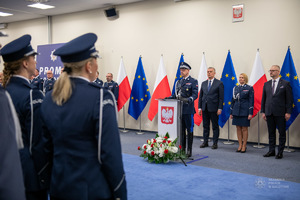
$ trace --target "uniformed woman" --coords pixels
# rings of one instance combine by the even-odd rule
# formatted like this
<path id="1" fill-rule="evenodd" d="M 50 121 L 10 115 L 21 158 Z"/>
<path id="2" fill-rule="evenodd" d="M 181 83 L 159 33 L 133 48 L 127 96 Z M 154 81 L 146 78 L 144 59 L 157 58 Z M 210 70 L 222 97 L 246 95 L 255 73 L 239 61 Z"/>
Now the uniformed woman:
<path id="1" fill-rule="evenodd" d="M 88 33 L 72 40 L 55 51 L 53 54 L 59 56 L 64 64 L 64 71 L 56 82 L 52 91 L 46 94 L 45 100 L 42 105 L 42 117 L 45 124 L 45 131 L 48 136 L 49 134 L 50 148 L 53 152 L 53 166 L 50 189 L 50 195 L 52 200 L 87 200 L 110 199 L 127 199 L 126 183 L 122 160 L 120 140 L 117 122 L 116 108 L 114 96 L 110 91 L 103 89 L 98 85 L 92 82 L 95 78 L 98 67 L 97 62 L 98 53 L 94 46 L 97 39 L 96 35 L 92 33 Z"/>
<path id="2" fill-rule="evenodd" d="M 24 179 L 25 191 L 27 200 L 44 200 L 48 199 L 47 190 L 49 187 L 50 170 L 47 155 L 43 150 L 45 142 L 42 138 L 42 126 L 40 114 L 40 107 L 44 97 L 42 92 L 30 84 L 29 79 L 34 74 L 36 67 L 35 55 L 37 54 L 30 45 L 31 37 L 30 35 L 25 35 L 5 45 L 1 50 L 1 54 L 4 61 L 4 71 L 3 69 L 4 76 L 3 85 L 9 93 L 13 102 L 16 111 L 18 115 L 21 127 L 23 143 L 24 143 L 24 148 L 19 151 L 20 155 Z"/>
<path id="3" fill-rule="evenodd" d="M 233 119 L 232 124 L 232 125 L 236 125 L 237 130 L 237 134 L 239 145 L 238 150 L 237 148 L 236 152 L 246 153 L 246 147 L 248 136 L 248 128 L 250 125 L 250 120 L 252 119 L 254 102 L 254 91 L 252 86 L 248 85 L 247 84 L 248 80 L 248 76 L 244 73 L 241 73 L 239 77 L 239 85 L 234 87 L 233 90 L 233 97 L 231 103 L 231 113 L 230 118 Z"/>

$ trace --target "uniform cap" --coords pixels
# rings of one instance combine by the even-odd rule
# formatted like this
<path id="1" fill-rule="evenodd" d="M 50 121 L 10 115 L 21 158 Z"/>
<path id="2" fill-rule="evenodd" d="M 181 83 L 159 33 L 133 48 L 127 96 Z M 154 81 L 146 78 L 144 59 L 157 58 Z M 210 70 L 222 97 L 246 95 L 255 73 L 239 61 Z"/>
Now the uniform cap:
<path id="1" fill-rule="evenodd" d="M 186 69 L 191 70 L 191 69 L 190 65 L 185 62 L 181 62 L 180 67 L 180 69 Z"/>
<path id="2" fill-rule="evenodd" d="M 71 62 L 77 62 L 93 57 L 99 57 L 98 51 L 96 50 L 94 45 L 97 40 L 97 35 L 93 33 L 87 33 L 76 38 L 65 44 L 61 47 L 56 50 L 53 54 L 61 57 L 62 62 L 70 63 Z"/>
<path id="3" fill-rule="evenodd" d="M 27 34 L 7 44 L 0 50 L 0 54 L 1 54 L 4 61 L 5 62 L 9 62 L 16 61 L 24 57 L 32 55 L 36 55 L 38 54 L 32 47 L 30 43 L 31 41 L 31 36 Z"/>

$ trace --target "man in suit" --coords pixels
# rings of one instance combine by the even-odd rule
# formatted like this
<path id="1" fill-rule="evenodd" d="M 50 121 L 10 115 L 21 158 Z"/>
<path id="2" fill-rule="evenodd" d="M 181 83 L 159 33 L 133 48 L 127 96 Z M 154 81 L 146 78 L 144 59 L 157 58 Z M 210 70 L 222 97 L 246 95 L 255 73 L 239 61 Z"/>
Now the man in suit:
<path id="1" fill-rule="evenodd" d="M 191 69 L 191 67 L 186 62 L 182 62 L 180 65 L 180 71 L 182 78 L 176 82 L 176 87 L 175 94 L 169 97 L 166 98 L 169 99 L 179 99 L 183 101 L 182 115 L 181 124 L 182 122 L 181 141 L 181 145 L 183 150 L 185 151 L 186 149 L 186 136 L 188 140 L 187 157 L 191 157 L 192 155 L 193 132 L 194 123 L 194 119 L 193 117 L 195 113 L 194 102 L 198 97 L 198 81 L 190 76 L 189 73 Z"/>
<path id="2" fill-rule="evenodd" d="M 278 153 L 275 158 L 279 159 L 283 158 L 283 152 L 286 140 L 286 121 L 288 121 L 291 115 L 293 102 L 292 89 L 289 82 L 284 80 L 279 77 L 280 71 L 280 67 L 277 65 L 273 65 L 269 71 L 272 79 L 264 84 L 261 105 L 261 112 L 264 120 L 266 120 L 268 129 L 269 137 L 269 151 L 263 156 L 266 157 L 275 156 L 276 136 L 276 126 L 278 127 L 279 133 L 279 142 Z"/>
<path id="3" fill-rule="evenodd" d="M 53 77 L 53 72 L 50 70 L 48 70 L 47 73 L 47 78 L 44 82 L 44 92 L 45 94 L 52 90 L 55 82 L 55 79 Z"/>
<path id="4" fill-rule="evenodd" d="M 104 84 L 104 88 L 110 90 L 114 95 L 117 102 L 118 99 L 119 91 L 119 87 L 117 83 L 118 82 L 113 81 L 113 75 L 112 73 L 108 73 L 106 76 L 107 83 L 106 81 Z"/>
<path id="5" fill-rule="evenodd" d="M 203 131 L 204 142 L 199 147 L 202 148 L 208 147 L 208 141 L 210 129 L 210 121 L 212 122 L 213 130 L 213 142 L 212 149 L 217 149 L 218 147 L 219 130 L 218 119 L 222 111 L 223 106 L 224 92 L 224 87 L 223 83 L 219 80 L 215 78 L 216 70 L 212 67 L 208 67 L 207 72 L 208 80 L 204 81 L 201 86 L 198 105 L 199 110 L 199 116 L 203 115 L 203 125 L 204 133 Z"/>

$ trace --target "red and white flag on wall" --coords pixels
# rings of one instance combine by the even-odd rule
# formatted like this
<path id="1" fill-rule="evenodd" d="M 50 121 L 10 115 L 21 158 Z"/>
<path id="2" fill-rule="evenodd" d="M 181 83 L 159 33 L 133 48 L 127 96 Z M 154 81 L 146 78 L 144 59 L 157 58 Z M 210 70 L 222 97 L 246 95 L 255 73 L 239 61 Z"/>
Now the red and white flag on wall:
<path id="1" fill-rule="evenodd" d="M 253 86 L 254 92 L 254 104 L 253 117 L 256 116 L 257 112 L 260 111 L 261 107 L 261 102 L 263 90 L 264 83 L 267 81 L 266 75 L 265 75 L 262 63 L 260 56 L 259 51 L 257 51 L 255 60 L 253 66 L 253 67 L 249 81 L 249 85 Z"/>
<path id="2" fill-rule="evenodd" d="M 155 99 L 163 99 L 163 98 L 171 96 L 171 93 L 169 84 L 166 72 L 163 61 L 163 56 L 161 56 L 160 61 L 159 68 L 157 74 L 154 88 L 152 96 L 149 110 L 148 114 L 148 118 L 151 122 L 153 119 L 158 111 L 158 100 Z"/>
<path id="3" fill-rule="evenodd" d="M 119 90 L 118 103 L 117 107 L 119 112 L 123 107 L 124 105 L 130 97 L 131 92 L 131 88 L 129 83 L 128 76 L 127 76 L 123 62 L 123 58 L 121 58 L 119 70 L 117 80 L 117 82 L 119 86 Z"/>
<path id="4" fill-rule="evenodd" d="M 201 124 L 202 120 L 202 115 L 201 117 L 198 113 L 198 104 L 200 91 L 202 82 L 208 79 L 207 74 L 207 65 L 205 57 L 205 55 L 203 52 L 202 60 L 198 77 L 198 98 L 194 101 L 194 105 L 196 113 L 194 115 L 194 123 L 199 126 Z"/>

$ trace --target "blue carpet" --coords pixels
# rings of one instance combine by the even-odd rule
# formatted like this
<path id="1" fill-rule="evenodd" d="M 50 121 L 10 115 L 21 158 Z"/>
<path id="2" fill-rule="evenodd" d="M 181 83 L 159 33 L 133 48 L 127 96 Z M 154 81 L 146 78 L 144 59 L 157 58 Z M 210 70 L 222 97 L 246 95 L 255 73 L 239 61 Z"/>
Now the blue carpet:
<path id="1" fill-rule="evenodd" d="M 123 154 L 123 159 L 126 175 L 128 195 L 128 200 L 163 200 L 167 199 L 178 200 L 195 200 L 202 199 L 213 200 L 228 199 L 258 200 L 262 199 L 265 200 L 269 199 L 276 200 L 292 200 L 299 199 L 300 193 L 300 183 L 290 182 L 279 179 L 274 179 L 239 173 L 215 169 L 188 164 L 187 167 L 178 162 L 172 162 L 165 164 L 158 164 L 150 163 L 142 158 L 134 155 Z M 197 162 L 205 162 L 208 158 L 198 160 Z"/>

